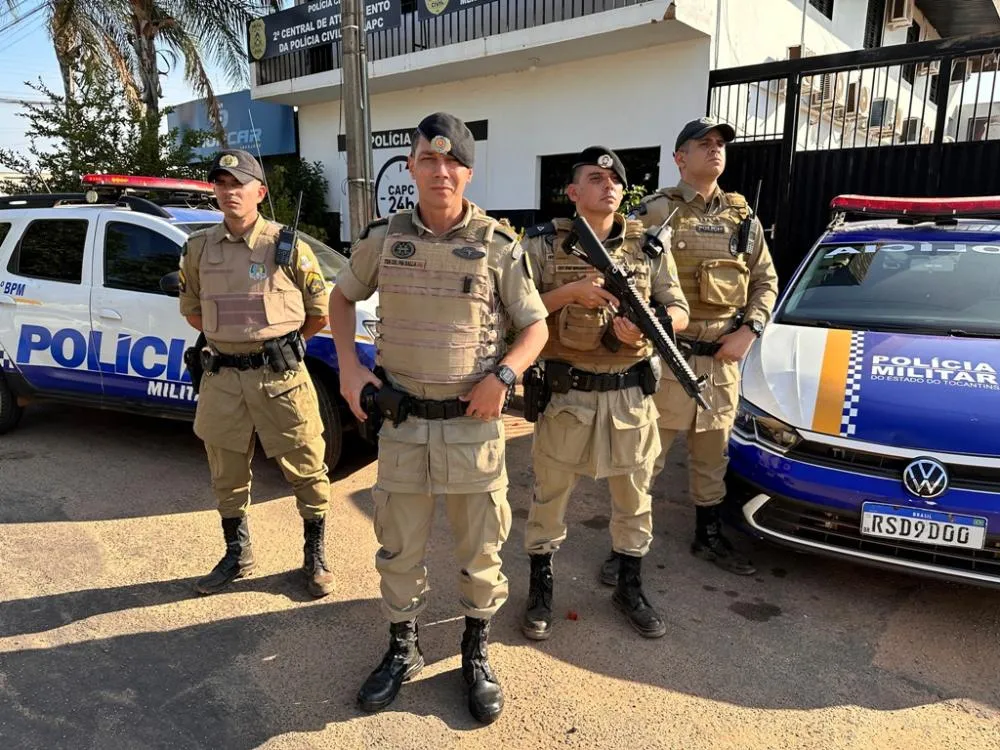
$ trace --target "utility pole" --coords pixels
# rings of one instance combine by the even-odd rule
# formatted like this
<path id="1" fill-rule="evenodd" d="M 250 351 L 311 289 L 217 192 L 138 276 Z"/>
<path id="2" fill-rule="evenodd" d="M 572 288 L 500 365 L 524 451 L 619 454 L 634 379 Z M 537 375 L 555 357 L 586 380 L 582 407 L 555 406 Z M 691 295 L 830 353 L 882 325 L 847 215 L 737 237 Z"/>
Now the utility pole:
<path id="1" fill-rule="evenodd" d="M 373 219 L 373 193 L 371 130 L 368 95 L 368 85 L 364 5 L 363 0 L 341 0 L 342 20 L 343 66 L 342 93 L 345 114 L 349 215 L 351 239 L 352 244 L 357 240 L 361 232 Z"/>

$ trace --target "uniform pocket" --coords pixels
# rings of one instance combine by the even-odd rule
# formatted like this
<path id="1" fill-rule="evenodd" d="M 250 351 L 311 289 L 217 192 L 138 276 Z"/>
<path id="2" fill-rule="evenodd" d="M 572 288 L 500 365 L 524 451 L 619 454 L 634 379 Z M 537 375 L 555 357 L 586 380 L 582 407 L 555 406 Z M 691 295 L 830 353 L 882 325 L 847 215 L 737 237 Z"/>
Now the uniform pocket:
<path id="1" fill-rule="evenodd" d="M 307 373 L 300 370 L 263 381 L 262 387 L 268 398 L 269 410 L 280 428 L 294 427 L 303 423 L 312 417 L 319 418 L 316 397 Z"/>
<path id="2" fill-rule="evenodd" d="M 498 553 L 507 540 L 512 524 L 512 513 L 507 497 L 507 489 L 492 491 L 488 493 L 493 512 L 487 518 L 483 532 L 483 553 L 488 554 Z"/>
<path id="3" fill-rule="evenodd" d="M 459 419 L 442 422 L 443 441 L 446 445 L 447 479 L 448 484 L 469 484 L 492 480 L 499 476 L 503 468 L 504 454 L 504 443 L 501 420 L 492 420 L 488 421 Z"/>
<path id="4" fill-rule="evenodd" d="M 749 271 L 741 261 L 734 259 L 716 259 L 703 262 L 699 268 L 699 296 L 701 301 L 707 304 L 729 307 L 742 307 L 746 304 L 748 291 Z"/>
<path id="5" fill-rule="evenodd" d="M 554 406 L 550 405 L 539 419 L 537 436 L 538 446 L 541 452 L 565 464 L 580 464 L 588 461 L 596 410 L 585 406 L 571 405 Z"/>
<path id="6" fill-rule="evenodd" d="M 378 462 L 378 481 L 418 484 L 422 485 L 426 483 L 428 474 L 428 426 L 426 422 L 408 419 L 396 427 L 389 422 L 384 423 L 379 433 Z"/>
<path id="7" fill-rule="evenodd" d="M 723 362 L 715 360 L 713 364 L 711 380 L 713 387 L 707 391 L 708 399 L 714 413 L 720 415 L 735 411 L 738 399 L 738 384 L 740 363 L 736 362 Z"/>
<path id="8" fill-rule="evenodd" d="M 204 332 L 212 333 L 218 330 L 218 307 L 215 300 L 203 300 L 201 304 L 202 310 L 202 327 Z"/>
<path id="9" fill-rule="evenodd" d="M 613 466 L 621 468 L 634 467 L 649 459 L 651 453 L 655 446 L 657 408 L 651 399 L 642 396 L 640 392 L 634 389 L 620 391 L 618 402 L 611 410 L 611 418 L 613 427 L 611 435 L 611 455 Z"/>
<path id="10" fill-rule="evenodd" d="M 296 322 L 301 319 L 303 308 L 301 301 L 301 293 L 297 291 L 274 291 L 264 293 L 263 300 L 265 314 L 268 324 L 280 324 L 290 322 Z"/>
<path id="11" fill-rule="evenodd" d="M 558 325 L 558 337 L 561 344 L 570 349 L 581 351 L 591 351 L 598 348 L 608 321 L 607 312 L 604 308 L 590 309 L 574 304 L 570 304 L 563 307 L 559 314 Z"/>

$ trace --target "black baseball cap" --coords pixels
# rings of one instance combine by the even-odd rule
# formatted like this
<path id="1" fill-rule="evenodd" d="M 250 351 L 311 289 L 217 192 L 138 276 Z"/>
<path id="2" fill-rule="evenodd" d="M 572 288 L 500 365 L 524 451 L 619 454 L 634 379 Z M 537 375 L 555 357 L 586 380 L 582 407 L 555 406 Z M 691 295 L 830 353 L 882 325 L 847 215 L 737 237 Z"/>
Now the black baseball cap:
<path id="1" fill-rule="evenodd" d="M 675 153 L 688 140 L 701 138 L 714 129 L 719 130 L 723 138 L 726 142 L 730 142 L 734 140 L 736 136 L 734 128 L 726 123 L 721 123 L 715 119 L 710 117 L 703 117 L 686 124 L 680 132 L 675 143 Z"/>
<path id="2" fill-rule="evenodd" d="M 237 149 L 231 149 L 220 152 L 212 163 L 208 173 L 208 181 L 212 182 L 219 173 L 225 172 L 236 178 L 240 183 L 244 185 L 255 179 L 264 183 L 264 173 L 258 161 L 248 151 Z"/>
<path id="3" fill-rule="evenodd" d="M 627 185 L 627 177 L 625 168 L 617 154 L 610 149 L 599 145 L 586 148 L 577 156 L 572 167 L 573 173 L 579 166 L 593 165 L 612 170 L 619 178 L 623 186 Z"/>
<path id="4" fill-rule="evenodd" d="M 417 131 L 427 139 L 433 150 L 443 154 L 449 154 L 462 164 L 471 169 L 474 163 L 475 149 L 475 139 L 470 130 L 462 120 L 448 113 L 438 112 L 424 118 L 417 127 Z"/>

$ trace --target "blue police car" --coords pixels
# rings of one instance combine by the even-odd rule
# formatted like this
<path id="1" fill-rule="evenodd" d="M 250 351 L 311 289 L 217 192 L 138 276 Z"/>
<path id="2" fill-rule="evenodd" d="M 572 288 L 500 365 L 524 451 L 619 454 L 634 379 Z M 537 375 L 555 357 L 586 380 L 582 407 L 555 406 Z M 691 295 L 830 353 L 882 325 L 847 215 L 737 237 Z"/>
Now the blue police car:
<path id="1" fill-rule="evenodd" d="M 832 201 L 833 220 L 797 270 L 777 304 L 774 317 L 744 362 L 739 411 L 730 443 L 729 497 L 745 529 L 757 537 L 805 551 L 981 585 L 1000 584 L 1000 198 L 916 199 L 841 196 Z"/>
<path id="2" fill-rule="evenodd" d="M 176 295 L 161 290 L 161 278 L 177 270 L 180 251 L 190 232 L 221 222 L 222 212 L 206 207 L 211 185 L 197 181 L 91 174 L 83 177 L 88 192 L 0 197 L 0 434 L 16 427 L 25 403 L 46 400 L 192 420 L 197 398 L 183 360 L 183 352 L 199 335 L 180 315 Z M 340 459 L 344 431 L 357 424 L 339 395 L 337 356 L 328 328 L 309 340 L 306 363 L 316 385 L 327 447 L 326 461 L 331 471 Z M 374 366 L 375 297 L 357 306 L 356 345 L 363 363 Z M 298 236 L 312 248 L 329 285 L 348 260 L 333 249 L 301 232 Z"/>

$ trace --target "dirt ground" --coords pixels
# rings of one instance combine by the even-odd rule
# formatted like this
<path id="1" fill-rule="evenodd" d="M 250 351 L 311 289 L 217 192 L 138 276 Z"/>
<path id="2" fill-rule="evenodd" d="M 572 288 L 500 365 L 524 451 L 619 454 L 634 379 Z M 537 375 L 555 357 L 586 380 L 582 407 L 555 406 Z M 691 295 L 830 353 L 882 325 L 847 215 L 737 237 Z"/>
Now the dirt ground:
<path id="1" fill-rule="evenodd" d="M 609 546 L 605 485 L 583 481 L 569 511 L 570 537 L 556 559 L 556 633 L 544 644 L 525 641 L 517 626 L 527 589 L 527 558 L 521 546 L 530 493 L 530 436 L 524 423 L 511 422 L 508 459 L 515 524 L 503 556 L 512 596 L 496 618 L 490 654 L 507 694 L 506 710 L 498 723 L 482 728 L 466 712 L 458 649 L 462 628 L 446 520 L 439 513 L 428 561 L 433 590 L 420 635 L 428 666 L 382 714 L 366 715 L 355 707 L 356 690 L 385 650 L 388 629 L 380 617 L 369 489 L 375 474 L 374 456 L 354 448 L 336 476 L 326 549 L 338 580 L 336 593 L 318 602 L 305 594 L 296 571 L 301 562 L 301 522 L 276 465 L 257 457 L 251 524 L 259 572 L 219 596 L 196 597 L 191 584 L 213 566 L 223 550 L 203 449 L 186 424 L 78 409 L 30 408 L 19 430 L 0 439 L 0 748 L 498 748 L 783 748 L 956 748 L 1000 748 L 1000 592 L 939 583 L 837 563 L 743 541 L 761 570 L 754 578 L 736 578 L 690 556 L 688 546 L 693 523 L 680 444 L 655 489 L 655 541 L 644 570 L 647 591 L 668 620 L 668 636 L 651 642 L 638 637 L 610 604 L 610 590 L 597 582 L 596 571 Z"/>

